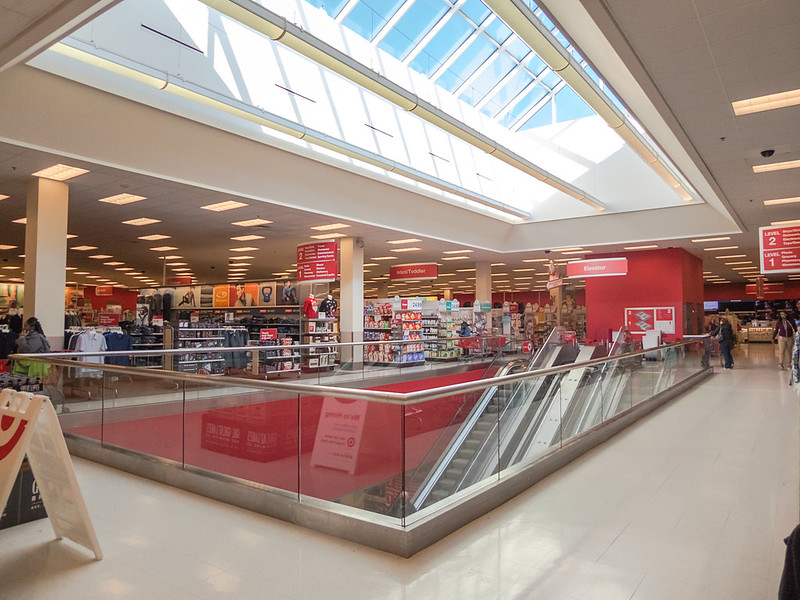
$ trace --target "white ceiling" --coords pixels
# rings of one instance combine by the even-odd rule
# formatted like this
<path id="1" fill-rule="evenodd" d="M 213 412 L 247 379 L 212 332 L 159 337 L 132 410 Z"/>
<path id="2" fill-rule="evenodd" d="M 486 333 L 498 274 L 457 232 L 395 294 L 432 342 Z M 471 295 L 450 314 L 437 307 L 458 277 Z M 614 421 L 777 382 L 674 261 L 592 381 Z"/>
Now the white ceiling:
<path id="1" fill-rule="evenodd" d="M 757 229 L 773 221 L 800 218 L 800 206 L 764 207 L 762 200 L 800 195 L 799 170 L 754 175 L 752 165 L 800 158 L 800 106 L 734 118 L 730 101 L 799 88 L 800 4 L 795 0 L 756 1 L 748 0 L 607 0 L 551 0 L 544 3 L 563 28 L 594 62 L 623 99 L 636 97 L 626 89 L 638 85 L 704 178 L 744 230 L 728 241 L 757 263 Z M 70 232 L 79 236 L 70 242 L 99 246 L 97 250 L 148 274 L 161 275 L 162 265 L 150 247 L 162 244 L 138 241 L 136 236 L 161 232 L 173 236 L 162 243 L 177 246 L 201 281 L 221 281 L 233 246 L 229 237 L 251 232 L 232 225 L 232 221 L 260 216 L 272 220 L 256 256 L 251 278 L 268 277 L 294 263 L 294 246 L 310 240 L 310 227 L 337 220 L 353 225 L 344 232 L 364 238 L 367 258 L 392 254 L 386 240 L 411 237 L 402 231 L 422 231 L 422 251 L 400 254 L 396 263 L 438 261 L 445 272 L 470 266 L 473 260 L 443 262 L 443 251 L 464 248 L 453 235 L 437 233 L 448 225 L 438 214 L 431 224 L 413 203 L 395 206 L 397 228 L 380 227 L 378 217 L 365 217 L 343 205 L 314 208 L 324 216 L 247 196 L 248 207 L 218 214 L 198 209 L 203 205 L 242 197 L 156 177 L 133 159 L 116 167 L 44 151 L 48 144 L 34 143 L 20 135 L 9 136 L 0 127 L 0 176 L 0 193 L 11 197 L 0 202 L 1 243 L 24 247 L 24 227 L 9 222 L 24 215 L 25 183 L 31 172 L 59 161 L 82 166 L 92 171 L 70 182 Z M 50 32 L 74 28 L 74 14 L 106 7 L 110 3 L 0 0 L 0 69 L 35 46 L 28 35 L 47 20 Z M 546 256 L 540 249 L 574 244 L 574 239 L 593 240 L 592 226 L 580 221 L 560 221 L 538 231 L 542 243 L 529 243 L 540 251 L 504 253 L 482 250 L 493 246 L 479 242 L 470 256 L 520 269 L 536 266 L 521 260 Z M 708 245 L 658 234 L 660 213 L 653 211 L 628 218 L 633 230 L 618 233 L 620 240 L 652 241 L 662 247 L 682 247 L 704 259 L 704 269 L 738 282 L 745 280 L 701 248 Z M 68 265 L 131 285 L 117 272 L 80 252 L 69 251 Z M 96 202 L 98 198 L 123 192 L 145 195 L 149 200 L 121 207 Z M 120 224 L 122 220 L 140 215 L 161 219 L 164 223 L 139 229 Z M 693 237 L 702 237 L 702 219 L 685 218 L 685 231 Z M 21 265 L 20 249 L 0 252 L 3 265 Z M 18 67 L 0 73 L 0 86 L 20 76 Z M 82 134 L 71 130 L 68 116 L 53 136 Z M 472 232 L 475 238 L 507 235 L 499 229 Z M 620 58 L 634 78 L 628 81 L 614 65 Z M 623 244 L 602 246 L 587 247 L 597 252 L 622 250 Z M 611 42 L 615 55 L 601 48 L 598 33 Z M 644 122 L 645 107 L 630 103 L 630 109 Z M 761 150 L 775 149 L 772 159 L 761 158 Z M 332 218 L 337 212 L 353 218 L 349 220 Z M 58 26 L 57 14 L 70 15 Z M 470 230 L 460 239 L 469 246 Z M 367 276 L 386 271 L 380 266 Z M 413 214 L 400 216 L 405 207 Z M 651 131 L 656 139 L 667 139 Z"/>

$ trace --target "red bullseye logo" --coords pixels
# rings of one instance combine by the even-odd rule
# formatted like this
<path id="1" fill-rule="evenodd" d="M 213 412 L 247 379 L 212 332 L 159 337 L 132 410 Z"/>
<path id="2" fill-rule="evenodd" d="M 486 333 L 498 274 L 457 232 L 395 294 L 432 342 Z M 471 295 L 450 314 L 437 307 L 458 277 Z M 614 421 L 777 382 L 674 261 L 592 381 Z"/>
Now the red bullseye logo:
<path id="1" fill-rule="evenodd" d="M 0 419 L 0 461 L 4 460 L 14 449 L 23 435 L 28 424 L 27 420 L 9 416 L 4 414 Z"/>

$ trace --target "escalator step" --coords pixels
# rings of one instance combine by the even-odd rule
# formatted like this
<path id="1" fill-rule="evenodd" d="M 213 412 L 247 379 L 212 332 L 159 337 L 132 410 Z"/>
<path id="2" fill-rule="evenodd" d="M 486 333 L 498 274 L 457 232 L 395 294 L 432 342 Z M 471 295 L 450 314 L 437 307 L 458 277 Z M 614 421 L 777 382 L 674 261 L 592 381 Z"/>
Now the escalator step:
<path id="1" fill-rule="evenodd" d="M 470 463 L 470 459 L 466 458 L 457 458 L 452 459 L 451 465 L 460 471 Z"/>

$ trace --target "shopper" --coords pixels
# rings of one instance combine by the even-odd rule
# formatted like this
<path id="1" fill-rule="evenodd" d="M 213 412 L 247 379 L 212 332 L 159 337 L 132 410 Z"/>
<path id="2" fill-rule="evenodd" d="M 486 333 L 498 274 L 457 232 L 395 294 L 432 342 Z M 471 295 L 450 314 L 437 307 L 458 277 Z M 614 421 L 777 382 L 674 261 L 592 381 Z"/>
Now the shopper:
<path id="1" fill-rule="evenodd" d="M 723 365 L 725 369 L 733 369 L 734 363 L 731 352 L 735 342 L 733 330 L 731 325 L 727 318 L 722 317 L 720 320 L 720 324 L 717 332 L 719 341 L 720 349 L 723 359 Z"/>
<path id="2" fill-rule="evenodd" d="M 23 354 L 40 353 L 50 352 L 50 346 L 48 340 L 44 334 L 40 323 L 36 317 L 31 317 L 26 320 L 22 335 L 16 341 L 17 349 L 17 353 Z"/>
<path id="3" fill-rule="evenodd" d="M 787 318 L 787 313 L 782 310 L 776 323 L 773 335 L 773 341 L 777 341 L 778 347 L 779 367 L 783 369 L 791 365 L 791 360 L 794 338 L 797 328 L 793 322 Z"/>

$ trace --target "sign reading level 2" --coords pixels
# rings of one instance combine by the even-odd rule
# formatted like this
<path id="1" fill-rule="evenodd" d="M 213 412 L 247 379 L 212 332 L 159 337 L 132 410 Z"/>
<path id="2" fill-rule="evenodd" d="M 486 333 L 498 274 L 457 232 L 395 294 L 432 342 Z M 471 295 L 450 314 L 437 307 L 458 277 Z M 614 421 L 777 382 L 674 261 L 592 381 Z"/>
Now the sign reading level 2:
<path id="1" fill-rule="evenodd" d="M 297 245 L 297 278 L 298 282 L 327 281 L 335 281 L 338 276 L 338 245 L 336 241 L 327 241 Z"/>
<path id="2" fill-rule="evenodd" d="M 760 255 L 761 274 L 773 273 L 800 272 L 800 226 L 793 226 L 789 227 L 759 227 Z"/>

